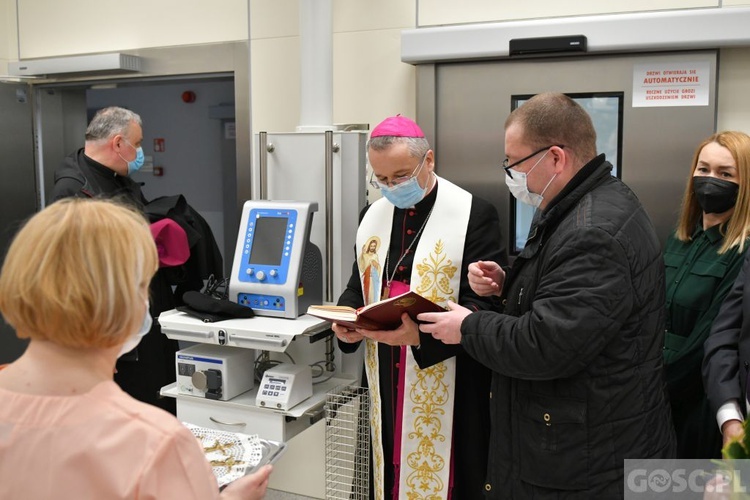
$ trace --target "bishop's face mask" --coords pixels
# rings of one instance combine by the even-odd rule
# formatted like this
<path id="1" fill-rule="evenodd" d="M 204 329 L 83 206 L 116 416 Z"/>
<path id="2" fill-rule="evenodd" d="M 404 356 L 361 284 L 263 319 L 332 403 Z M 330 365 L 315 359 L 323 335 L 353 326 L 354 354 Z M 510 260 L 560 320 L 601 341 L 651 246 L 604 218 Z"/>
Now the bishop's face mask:
<path id="1" fill-rule="evenodd" d="M 397 207 L 403 209 L 411 207 L 415 205 L 423 199 L 426 192 L 426 185 L 423 189 L 419 184 L 416 177 L 413 177 L 408 180 L 400 184 L 395 185 L 391 187 L 387 186 L 381 187 L 382 195 L 390 202 Z"/>
<path id="2" fill-rule="evenodd" d="M 704 213 L 723 213 L 734 207 L 737 199 L 739 184 L 726 180 L 708 176 L 694 176 L 693 181 L 693 190 L 698 202 Z"/>
<path id="3" fill-rule="evenodd" d="M 429 183 L 428 181 L 423 189 L 419 184 L 417 177 L 427 157 L 427 151 L 419 164 L 409 176 L 405 178 L 394 179 L 390 185 L 382 183 L 373 177 L 370 182 L 373 187 L 380 189 L 383 196 L 391 203 L 395 206 L 401 209 L 412 207 L 421 201 L 425 197 Z"/>
<path id="4" fill-rule="evenodd" d="M 150 305 L 148 301 L 146 301 L 146 308 L 142 324 L 138 332 L 129 337 L 122 346 L 120 351 L 118 354 L 118 358 L 136 348 L 144 336 L 149 333 L 152 326 L 153 320 L 150 311 Z"/>
<path id="5" fill-rule="evenodd" d="M 555 173 L 540 194 L 530 192 L 527 183 L 527 177 L 545 157 L 549 151 L 549 149 L 526 173 L 513 170 L 512 174 L 507 171 L 505 180 L 508 188 L 512 195 L 519 201 L 536 208 L 540 206 L 543 200 L 543 194 L 557 175 Z"/>
<path id="6" fill-rule="evenodd" d="M 136 157 L 131 161 L 126 160 L 118 153 L 121 159 L 127 163 L 128 171 L 128 175 L 131 175 L 141 169 L 144 163 L 145 157 L 141 146 L 137 147 L 137 148 L 127 141 L 124 141 L 129 145 L 135 149 L 136 153 Z"/>

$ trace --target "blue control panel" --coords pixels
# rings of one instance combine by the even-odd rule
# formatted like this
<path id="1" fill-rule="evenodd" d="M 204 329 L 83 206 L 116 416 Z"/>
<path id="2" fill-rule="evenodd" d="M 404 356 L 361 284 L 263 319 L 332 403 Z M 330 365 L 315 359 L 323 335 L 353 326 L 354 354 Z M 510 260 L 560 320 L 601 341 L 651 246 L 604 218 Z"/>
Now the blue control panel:
<path id="1" fill-rule="evenodd" d="M 229 300 L 252 308 L 258 315 L 293 319 L 303 315 L 309 305 L 322 302 L 322 262 L 319 250 L 309 241 L 313 214 L 317 209 L 317 202 L 283 200 L 247 200 L 243 206 L 241 221 L 239 226 L 229 286 Z M 303 267 L 308 270 L 303 273 Z"/>
<path id="2" fill-rule="evenodd" d="M 242 282 L 270 285 L 282 285 L 286 283 L 289 275 L 290 258 L 297 224 L 297 211 L 290 209 L 277 209 L 255 208 L 250 211 L 245 229 L 242 259 L 238 272 L 237 279 Z M 274 296 L 258 295 L 253 298 L 253 303 L 247 303 L 252 307 L 256 307 L 256 297 L 258 301 L 257 306 L 274 304 L 280 298 L 282 306 L 273 308 L 283 309 L 283 298 Z"/>
<path id="3" fill-rule="evenodd" d="M 285 299 L 281 296 L 265 295 L 246 293 L 240 293 L 237 298 L 237 302 L 242 305 L 248 306 L 254 309 L 258 309 L 280 311 L 285 311 Z"/>

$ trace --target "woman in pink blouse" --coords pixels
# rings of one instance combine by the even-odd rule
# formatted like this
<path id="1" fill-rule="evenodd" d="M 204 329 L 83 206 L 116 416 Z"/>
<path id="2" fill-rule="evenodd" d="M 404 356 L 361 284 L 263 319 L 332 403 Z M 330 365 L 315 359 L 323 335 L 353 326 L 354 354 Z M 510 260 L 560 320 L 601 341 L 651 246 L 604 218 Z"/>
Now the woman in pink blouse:
<path id="1" fill-rule="evenodd" d="M 0 371 L 0 484 L 3 498 L 149 499 L 199 499 L 228 498 L 258 500 L 264 496 L 271 466 L 234 482 L 220 494 L 210 466 L 195 436 L 171 415 L 158 408 L 139 402 L 122 391 L 113 381 L 114 366 L 119 355 L 132 349 L 149 329 L 148 285 L 158 265 L 157 253 L 147 222 L 138 213 L 109 201 L 68 199 L 53 204 L 31 218 L 13 240 L 0 275 L 0 312 L 20 337 L 31 339 L 23 356 Z"/>

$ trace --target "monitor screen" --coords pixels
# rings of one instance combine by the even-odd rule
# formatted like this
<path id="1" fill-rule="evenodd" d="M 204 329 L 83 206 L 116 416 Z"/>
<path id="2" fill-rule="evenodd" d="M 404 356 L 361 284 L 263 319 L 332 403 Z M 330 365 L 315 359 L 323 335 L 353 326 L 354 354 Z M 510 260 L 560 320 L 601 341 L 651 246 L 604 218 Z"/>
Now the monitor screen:
<path id="1" fill-rule="evenodd" d="M 248 264 L 261 265 L 277 266 L 281 264 L 288 223 L 288 219 L 281 217 L 260 217 L 256 219 L 253 241 Z"/>
<path id="2" fill-rule="evenodd" d="M 621 178 L 622 121 L 624 94 L 620 92 L 599 92 L 595 93 L 572 93 L 566 94 L 583 107 L 591 117 L 597 136 L 597 153 L 605 153 L 607 159 L 613 166 L 612 175 Z M 510 247 L 510 254 L 518 254 L 524 248 L 535 212 L 534 207 L 518 202 L 511 195 L 511 233 L 512 239 Z M 534 95 L 516 95 L 511 97 L 511 109 L 515 110 Z"/>

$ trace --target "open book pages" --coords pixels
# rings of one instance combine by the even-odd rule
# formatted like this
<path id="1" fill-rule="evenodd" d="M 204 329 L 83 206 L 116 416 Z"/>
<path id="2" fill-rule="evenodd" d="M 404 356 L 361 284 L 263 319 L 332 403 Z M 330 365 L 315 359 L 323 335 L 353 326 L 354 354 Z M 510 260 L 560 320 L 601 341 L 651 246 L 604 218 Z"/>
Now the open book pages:
<path id="1" fill-rule="evenodd" d="M 306 313 L 332 321 L 345 321 L 354 322 L 357 318 L 357 310 L 348 306 L 324 305 L 310 305 Z"/>
<path id="2" fill-rule="evenodd" d="M 443 308 L 411 290 L 403 294 L 374 303 L 356 310 L 348 306 L 316 305 L 309 306 L 307 314 L 327 320 L 349 328 L 359 328 L 371 330 L 392 330 L 401 325 L 402 314 L 408 313 L 411 318 L 415 320 L 417 315 L 424 312 L 443 312 Z"/>

